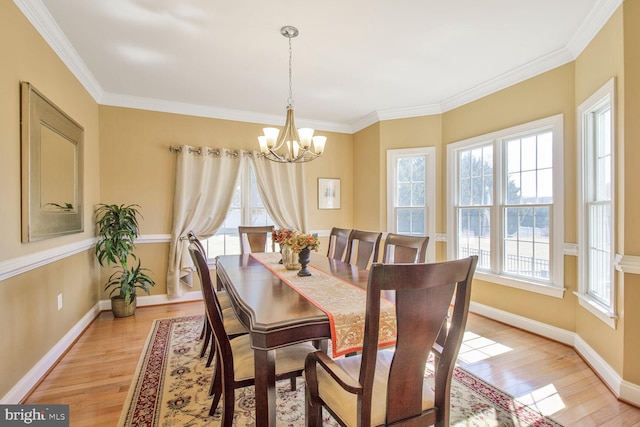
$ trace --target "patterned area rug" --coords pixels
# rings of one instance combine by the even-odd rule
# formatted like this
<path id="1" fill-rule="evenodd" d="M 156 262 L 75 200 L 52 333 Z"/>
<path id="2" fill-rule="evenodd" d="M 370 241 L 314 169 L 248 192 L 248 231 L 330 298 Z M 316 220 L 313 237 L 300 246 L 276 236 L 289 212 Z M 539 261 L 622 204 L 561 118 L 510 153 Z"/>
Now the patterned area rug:
<path id="1" fill-rule="evenodd" d="M 154 427 L 187 426 L 219 426 L 221 421 L 220 409 L 213 417 L 208 417 L 211 400 L 208 393 L 214 368 L 205 368 L 206 358 L 200 359 L 199 353 L 202 342 L 198 339 L 203 321 L 202 315 L 155 320 L 152 327 L 120 418 L 118 426 Z M 511 396 L 458 367 L 455 371 L 452 385 L 451 426 L 562 426 L 532 409 L 518 402 Z M 277 384 L 277 426 L 304 427 L 304 381 L 299 377 L 296 391 L 290 391 L 288 379 Z M 234 426 L 255 426 L 255 418 L 253 386 L 237 390 L 234 420 Z M 325 413 L 325 425 L 336 426 L 336 422 Z"/>

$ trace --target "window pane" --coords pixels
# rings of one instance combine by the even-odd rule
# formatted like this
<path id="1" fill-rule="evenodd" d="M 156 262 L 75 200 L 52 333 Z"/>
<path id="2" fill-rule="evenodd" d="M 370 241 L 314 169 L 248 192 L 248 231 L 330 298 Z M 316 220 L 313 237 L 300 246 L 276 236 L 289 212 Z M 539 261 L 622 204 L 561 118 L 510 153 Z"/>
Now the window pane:
<path id="1" fill-rule="evenodd" d="M 409 234 L 416 235 L 426 235 L 425 226 L 425 217 L 423 209 L 413 209 L 411 215 L 411 233 Z"/>
<path id="2" fill-rule="evenodd" d="M 459 204 L 462 206 L 467 206 L 471 205 L 471 182 L 470 178 L 460 178 L 460 184 L 459 195 L 460 199 Z"/>
<path id="3" fill-rule="evenodd" d="M 520 140 L 512 140 L 507 142 L 507 172 L 512 173 L 521 171 L 520 158 Z"/>
<path id="4" fill-rule="evenodd" d="M 504 209 L 505 236 L 504 243 L 503 271 L 508 274 L 519 275 L 543 279 L 548 279 L 550 275 L 549 265 L 550 257 L 549 234 L 549 218 L 550 210 L 548 206 L 534 207 L 510 207 Z"/>
<path id="5" fill-rule="evenodd" d="M 537 166 L 539 169 L 546 168 L 552 168 L 553 164 L 553 138 L 551 132 L 548 132 L 538 135 L 537 160 Z"/>
<path id="6" fill-rule="evenodd" d="M 588 259 L 587 263 L 589 279 L 589 294 L 607 305 L 611 304 L 610 296 L 611 276 L 611 237 L 610 233 L 611 215 L 611 208 L 610 203 L 590 204 L 588 212 L 590 227 L 589 226 Z"/>
<path id="7" fill-rule="evenodd" d="M 411 175 L 411 158 L 401 158 L 397 160 L 397 182 L 409 182 Z"/>
<path id="8" fill-rule="evenodd" d="M 536 136 L 530 136 L 522 139 L 520 144 L 521 156 L 521 170 L 526 171 L 535 170 L 537 167 L 537 151 Z"/>
<path id="9" fill-rule="evenodd" d="M 537 201 L 536 174 L 535 170 L 521 173 L 521 203 L 534 203 Z"/>
<path id="10" fill-rule="evenodd" d="M 511 205 L 513 204 L 517 204 L 521 203 L 520 173 L 514 173 L 508 175 L 507 190 L 507 198 L 506 202 Z"/>
<path id="11" fill-rule="evenodd" d="M 397 202 L 397 206 L 411 206 L 411 183 L 398 183 L 397 188 L 397 195 L 398 199 Z"/>
<path id="12" fill-rule="evenodd" d="M 411 206 L 418 207 L 425 207 L 425 182 L 417 182 L 412 184 L 411 188 L 412 192 L 411 197 Z"/>
<path id="13" fill-rule="evenodd" d="M 412 181 L 425 182 L 425 164 L 426 156 L 415 156 L 410 159 L 412 159 L 412 166 L 411 177 Z"/>
<path id="14" fill-rule="evenodd" d="M 537 178 L 537 203 L 553 203 L 553 173 L 552 169 L 544 169 L 538 171 Z"/>
<path id="15" fill-rule="evenodd" d="M 403 234 L 410 234 L 411 230 L 411 211 L 408 209 L 397 209 L 397 220 L 396 227 L 398 231 L 396 232 Z"/>
<path id="16" fill-rule="evenodd" d="M 471 255 L 479 255 L 478 268 L 490 269 L 490 209 L 486 208 L 465 208 L 458 211 L 458 255 L 460 258 L 467 257 Z"/>

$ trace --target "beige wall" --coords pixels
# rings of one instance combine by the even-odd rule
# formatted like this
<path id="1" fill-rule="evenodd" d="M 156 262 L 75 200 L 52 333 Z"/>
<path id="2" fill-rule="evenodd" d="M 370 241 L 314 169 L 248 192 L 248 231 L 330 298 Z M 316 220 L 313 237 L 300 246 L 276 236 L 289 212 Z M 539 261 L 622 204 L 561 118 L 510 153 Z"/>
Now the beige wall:
<path id="1" fill-rule="evenodd" d="M 640 199 L 637 186 L 640 181 L 640 169 L 637 164 L 640 156 L 640 0 L 627 0 L 623 3 L 624 17 L 624 77 L 624 139 L 624 155 L 622 159 L 621 171 L 624 175 L 624 202 L 620 207 L 624 212 L 624 242 L 619 248 L 619 252 L 628 255 L 640 256 Z M 640 312 L 640 277 L 636 274 L 624 274 L 622 283 L 620 301 L 624 323 L 623 370 L 623 377 L 634 384 L 640 384 Z"/>
<path id="2" fill-rule="evenodd" d="M 31 243 L 21 243 L 20 117 L 20 81 L 28 81 L 76 121 L 84 127 L 84 206 L 92 206 L 99 198 L 98 155 L 98 106 L 11 1 L 2 1 L 0 5 L 0 147 L 2 151 L 0 158 L 0 236 L 0 263 L 11 262 L 88 239 L 93 235 L 91 209 L 85 209 L 84 218 L 85 232 Z M 4 396 L 98 301 L 96 268 L 89 250 L 16 276 L 0 281 L 0 327 L 2 334 L 0 341 L 0 396 Z M 63 309 L 57 311 L 57 296 L 63 293 Z"/>
<path id="3" fill-rule="evenodd" d="M 353 170 L 354 187 L 352 195 L 354 205 L 353 212 L 353 222 L 352 227 L 363 230 L 383 230 L 387 227 L 383 222 L 381 208 L 384 204 L 380 186 L 382 172 L 380 166 L 381 159 L 380 150 L 380 123 L 376 123 L 362 130 L 354 135 L 354 161 L 352 166 Z"/>

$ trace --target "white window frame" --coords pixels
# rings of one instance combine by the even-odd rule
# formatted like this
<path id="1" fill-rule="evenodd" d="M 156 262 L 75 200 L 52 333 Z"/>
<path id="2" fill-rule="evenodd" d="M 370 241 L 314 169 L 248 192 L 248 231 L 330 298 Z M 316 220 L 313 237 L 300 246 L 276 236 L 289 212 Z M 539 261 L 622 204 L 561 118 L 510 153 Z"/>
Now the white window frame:
<path id="1" fill-rule="evenodd" d="M 396 163 L 398 158 L 420 156 L 425 156 L 425 193 L 425 227 L 426 235 L 430 237 L 430 241 L 427 247 L 427 254 L 426 258 L 427 262 L 435 262 L 435 251 L 436 235 L 435 224 L 436 176 L 435 172 L 436 164 L 436 147 L 420 147 L 418 148 L 392 149 L 387 150 L 387 231 L 397 233 L 396 224 L 396 205 L 395 207 L 397 185 L 396 184 Z"/>
<path id="2" fill-rule="evenodd" d="M 491 266 L 489 270 L 476 270 L 474 277 L 481 280 L 549 296 L 560 298 L 564 296 L 564 180 L 563 148 L 564 144 L 563 125 L 563 115 L 561 114 L 449 144 L 447 148 L 447 163 L 448 167 L 447 182 L 447 251 L 449 260 L 457 258 L 458 239 L 457 232 L 458 174 L 457 152 L 492 143 L 494 159 L 493 198 L 491 210 Z M 504 191 L 501 191 L 505 181 L 506 169 L 504 163 L 505 141 L 522 136 L 551 130 L 553 137 L 553 208 L 550 215 L 551 228 L 550 243 L 550 276 L 548 280 L 500 274 L 500 267 L 502 262 L 503 244 L 502 238 L 504 225 L 502 217 Z"/>
<path id="3" fill-rule="evenodd" d="M 615 259 L 616 237 L 615 231 L 616 205 L 616 138 L 615 78 L 612 78 L 580 105 L 577 110 L 578 160 L 577 170 L 578 188 L 578 246 L 579 250 L 578 265 L 578 292 L 575 293 L 581 306 L 613 329 L 616 329 L 617 313 L 617 299 L 618 285 L 616 279 Z M 611 209 L 611 222 L 608 227 L 611 238 L 610 271 L 610 306 L 602 301 L 593 297 L 589 293 L 588 249 L 589 241 L 589 218 L 587 214 L 588 205 L 592 202 L 591 192 L 593 183 L 589 175 L 593 173 L 592 153 L 593 135 L 591 124 L 591 118 L 594 113 L 608 106 L 610 109 L 611 127 L 611 157 L 610 161 L 611 179 L 611 198 L 609 202 Z"/>

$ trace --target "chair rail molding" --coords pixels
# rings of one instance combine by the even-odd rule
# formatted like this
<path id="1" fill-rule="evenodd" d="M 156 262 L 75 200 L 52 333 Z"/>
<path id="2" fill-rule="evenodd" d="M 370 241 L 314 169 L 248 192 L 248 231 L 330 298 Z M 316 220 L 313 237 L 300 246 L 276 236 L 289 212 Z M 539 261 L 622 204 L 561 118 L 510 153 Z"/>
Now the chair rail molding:
<path id="1" fill-rule="evenodd" d="M 49 249 L 10 259 L 4 261 L 0 261 L 0 281 L 6 280 L 12 277 L 63 259 L 85 251 L 93 247 L 96 241 L 95 237 Z M 135 244 L 144 244 L 169 243 L 171 239 L 171 234 L 150 234 L 139 236 Z"/>
<path id="2" fill-rule="evenodd" d="M 614 266 L 616 270 L 623 273 L 636 274 L 640 274 L 640 256 L 634 256 L 628 255 L 616 254 L 614 261 Z"/>
<path id="3" fill-rule="evenodd" d="M 25 273 L 29 271 L 71 256 L 87 250 L 94 245 L 95 239 L 91 238 L 53 248 L 0 262 L 0 281 Z"/>

